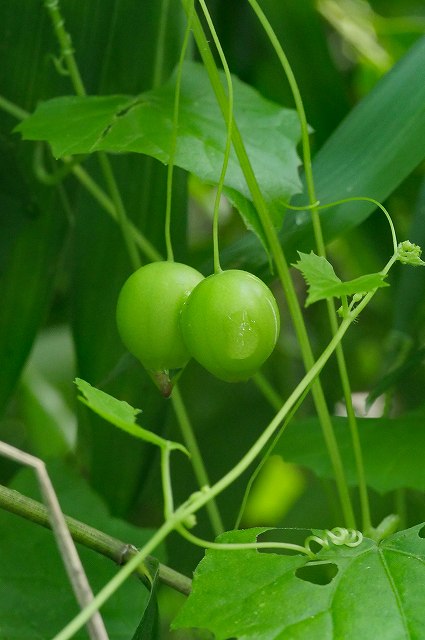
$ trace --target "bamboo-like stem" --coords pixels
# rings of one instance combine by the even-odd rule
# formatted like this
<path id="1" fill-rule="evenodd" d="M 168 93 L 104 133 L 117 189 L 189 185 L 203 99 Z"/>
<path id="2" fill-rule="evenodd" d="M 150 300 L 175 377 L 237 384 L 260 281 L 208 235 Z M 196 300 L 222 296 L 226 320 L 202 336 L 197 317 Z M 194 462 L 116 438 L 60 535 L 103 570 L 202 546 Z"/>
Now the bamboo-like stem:
<path id="1" fill-rule="evenodd" d="M 108 558 L 119 565 L 123 565 L 138 552 L 136 547 L 113 537 L 72 517 L 65 515 L 65 521 L 74 541 Z M 0 485 L 0 508 L 46 528 L 51 529 L 47 508 L 41 503 L 5 486 Z M 165 565 L 160 562 L 159 567 L 159 578 L 161 582 L 185 595 L 189 594 L 191 590 L 191 580 L 185 576 Z M 146 579 L 146 568 L 141 564 L 136 568 L 135 572 L 142 580 Z M 147 563 L 151 559 L 149 555 L 146 559 Z"/>

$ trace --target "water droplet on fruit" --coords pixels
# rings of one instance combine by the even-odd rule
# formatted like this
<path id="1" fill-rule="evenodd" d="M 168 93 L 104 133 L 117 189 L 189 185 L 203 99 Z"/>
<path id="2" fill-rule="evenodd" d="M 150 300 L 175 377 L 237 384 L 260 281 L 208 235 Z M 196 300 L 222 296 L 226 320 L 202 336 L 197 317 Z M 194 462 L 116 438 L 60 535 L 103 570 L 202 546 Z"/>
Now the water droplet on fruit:
<path id="1" fill-rule="evenodd" d="M 229 315 L 226 325 L 227 350 L 230 358 L 242 360 L 247 358 L 253 354 L 257 347 L 259 339 L 258 331 L 256 325 L 256 321 L 250 319 L 246 310 L 235 312 Z"/>

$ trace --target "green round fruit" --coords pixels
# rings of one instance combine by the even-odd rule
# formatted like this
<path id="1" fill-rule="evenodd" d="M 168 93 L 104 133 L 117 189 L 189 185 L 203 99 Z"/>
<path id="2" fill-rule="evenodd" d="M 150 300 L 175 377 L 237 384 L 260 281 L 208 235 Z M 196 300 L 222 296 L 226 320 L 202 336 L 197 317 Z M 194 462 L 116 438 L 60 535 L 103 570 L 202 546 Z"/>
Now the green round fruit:
<path id="1" fill-rule="evenodd" d="M 184 367 L 191 357 L 183 340 L 179 321 L 182 307 L 193 288 L 203 279 L 203 275 L 191 267 L 180 263 L 164 261 L 151 263 L 140 268 L 129 277 L 122 287 L 117 304 L 116 316 L 118 331 L 125 346 L 147 369 L 157 372 Z"/>
<path id="2" fill-rule="evenodd" d="M 192 356 L 206 369 L 219 378 L 230 382 L 248 379 L 257 371 L 273 351 L 279 334 L 280 324 L 278 307 L 271 291 L 260 279 L 248 272 L 237 270 L 228 270 L 207 277 L 194 288 L 183 308 L 181 316 L 181 324 L 183 337 Z"/>

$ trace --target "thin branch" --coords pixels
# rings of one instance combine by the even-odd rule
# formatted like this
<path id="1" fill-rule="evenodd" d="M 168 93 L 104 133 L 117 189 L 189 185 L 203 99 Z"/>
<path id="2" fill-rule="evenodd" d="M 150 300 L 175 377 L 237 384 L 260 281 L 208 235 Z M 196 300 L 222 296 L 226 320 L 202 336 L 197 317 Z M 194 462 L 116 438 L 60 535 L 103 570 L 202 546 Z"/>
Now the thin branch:
<path id="1" fill-rule="evenodd" d="M 76 519 L 65 515 L 65 522 L 74 541 L 108 558 L 119 565 L 123 565 L 138 552 L 136 547 L 113 537 Z M 9 512 L 24 518 L 47 529 L 51 529 L 47 508 L 39 502 L 5 486 L 0 485 L 0 507 Z M 191 579 L 181 574 L 160 562 L 159 567 L 159 578 L 162 583 L 185 595 L 189 595 L 191 591 Z M 135 572 L 142 581 L 146 580 L 146 570 L 140 564 Z M 149 555 L 146 561 L 149 565 Z"/>

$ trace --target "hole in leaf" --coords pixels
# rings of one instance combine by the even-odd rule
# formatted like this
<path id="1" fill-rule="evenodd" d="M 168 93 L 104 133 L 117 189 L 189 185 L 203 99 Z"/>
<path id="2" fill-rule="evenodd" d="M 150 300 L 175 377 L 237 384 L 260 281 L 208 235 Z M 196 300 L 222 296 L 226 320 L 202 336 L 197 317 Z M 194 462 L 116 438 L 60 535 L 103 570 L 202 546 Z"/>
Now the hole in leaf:
<path id="1" fill-rule="evenodd" d="M 421 538 L 425 538 L 425 525 L 419 530 L 418 535 Z"/>
<path id="2" fill-rule="evenodd" d="M 297 568 L 295 575 L 300 579 L 314 584 L 323 585 L 329 584 L 338 573 L 338 568 L 336 564 L 332 563 L 327 563 L 323 564 L 307 565 Z"/>

